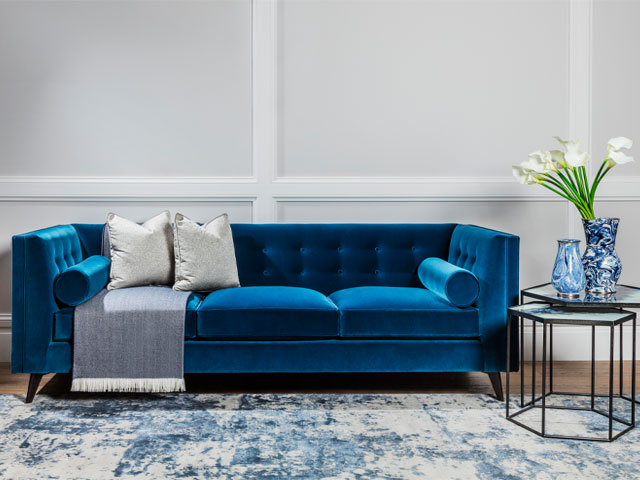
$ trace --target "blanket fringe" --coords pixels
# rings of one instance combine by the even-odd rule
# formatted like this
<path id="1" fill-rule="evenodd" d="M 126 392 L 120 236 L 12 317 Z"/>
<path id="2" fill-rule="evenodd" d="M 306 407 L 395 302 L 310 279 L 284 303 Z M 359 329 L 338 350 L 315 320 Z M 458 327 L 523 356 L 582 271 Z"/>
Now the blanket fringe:
<path id="1" fill-rule="evenodd" d="M 184 378 L 76 378 L 72 380 L 71 391 L 76 392 L 184 392 L 186 389 Z"/>

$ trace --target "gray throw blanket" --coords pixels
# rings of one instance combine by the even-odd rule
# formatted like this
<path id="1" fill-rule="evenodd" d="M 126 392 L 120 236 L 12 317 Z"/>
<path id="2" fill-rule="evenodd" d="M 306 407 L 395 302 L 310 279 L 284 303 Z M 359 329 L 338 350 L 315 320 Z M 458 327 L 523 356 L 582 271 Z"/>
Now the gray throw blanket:
<path id="1" fill-rule="evenodd" d="M 149 286 L 119 289 L 110 291 L 104 290 L 83 304 L 76 307 L 74 317 L 72 391 L 97 392 L 168 392 L 185 390 L 183 366 L 184 338 L 184 326 L 187 301 L 191 292 L 175 291 L 168 287 Z"/>

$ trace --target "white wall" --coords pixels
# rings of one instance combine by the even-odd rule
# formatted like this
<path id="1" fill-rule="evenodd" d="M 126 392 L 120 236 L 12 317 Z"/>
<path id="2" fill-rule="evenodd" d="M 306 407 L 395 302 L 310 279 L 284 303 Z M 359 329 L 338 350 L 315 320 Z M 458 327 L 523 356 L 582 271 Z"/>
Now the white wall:
<path id="1" fill-rule="evenodd" d="M 204 221 L 225 210 L 235 222 L 471 222 L 521 235 L 521 286 L 548 281 L 559 237 L 583 237 L 576 210 L 538 188 L 517 185 L 510 177 L 510 165 L 522 161 L 530 150 L 553 147 L 552 135 L 577 137 L 599 157 L 609 136 L 625 135 L 640 141 L 640 98 L 633 84 L 640 71 L 637 61 L 640 35 L 634 25 L 640 14 L 638 3 L 620 1 L 368 0 L 232 0 L 156 2 L 0 2 L 0 215 L 0 361 L 7 360 L 10 319 L 10 235 L 66 222 L 103 222 L 108 210 L 142 220 L 166 207 Z M 640 259 L 634 241 L 640 231 L 637 211 L 640 182 L 637 168 L 625 168 L 601 190 L 599 213 L 622 217 L 618 250 L 624 262 L 623 283 L 640 283 Z M 557 358 L 586 358 L 582 331 L 556 329 Z"/>

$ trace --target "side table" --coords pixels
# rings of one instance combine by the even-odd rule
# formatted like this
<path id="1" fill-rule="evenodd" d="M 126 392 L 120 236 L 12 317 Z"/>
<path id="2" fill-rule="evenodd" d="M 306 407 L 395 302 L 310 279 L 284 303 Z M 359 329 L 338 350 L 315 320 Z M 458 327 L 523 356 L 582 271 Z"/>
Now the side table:
<path id="1" fill-rule="evenodd" d="M 508 309 L 508 329 L 507 338 L 511 338 L 511 327 L 515 318 L 520 318 L 520 383 L 521 389 L 519 410 L 512 413 L 510 409 L 510 341 L 507 345 L 507 396 L 506 401 L 507 419 L 516 424 L 543 437 L 578 440 L 605 441 L 609 443 L 635 427 L 635 416 L 636 330 L 636 313 L 621 309 L 625 307 L 640 308 L 640 288 L 621 286 L 616 294 L 592 296 L 582 294 L 579 298 L 571 299 L 558 297 L 550 283 L 521 291 L 521 305 Z M 591 389 L 590 393 L 557 392 L 553 390 L 553 324 L 591 326 L 592 338 Z M 549 433 L 547 414 L 548 409 L 557 410 L 578 410 L 591 412 L 608 420 L 607 436 L 580 436 Z M 595 329 L 596 325 L 609 327 L 610 362 L 609 369 L 609 395 L 595 395 Z M 533 325 L 533 337 L 532 344 L 533 356 L 531 400 L 525 403 L 524 382 L 524 336 L 523 331 L 524 319 L 531 320 Z M 622 325 L 627 322 L 632 322 L 633 335 L 632 344 L 632 366 L 631 395 L 625 395 L 623 389 L 622 345 L 623 337 L 623 329 Z M 542 363 L 542 382 L 540 395 L 536 395 L 535 331 L 537 323 L 543 328 Z M 620 331 L 620 391 L 614 394 L 614 329 L 617 325 Z M 567 405 L 550 405 L 547 401 L 551 396 L 581 397 L 590 397 L 589 406 Z M 525 424 L 515 417 L 533 409 L 541 410 L 540 430 Z M 624 418 L 614 413 L 614 397 L 630 404 L 630 418 Z M 599 397 L 608 398 L 608 411 L 604 411 L 596 405 L 595 399 Z M 549 372 L 547 384 L 547 344 L 549 348 Z M 524 304 L 525 297 L 535 298 L 535 302 Z M 614 432 L 614 423 L 623 430 Z"/>

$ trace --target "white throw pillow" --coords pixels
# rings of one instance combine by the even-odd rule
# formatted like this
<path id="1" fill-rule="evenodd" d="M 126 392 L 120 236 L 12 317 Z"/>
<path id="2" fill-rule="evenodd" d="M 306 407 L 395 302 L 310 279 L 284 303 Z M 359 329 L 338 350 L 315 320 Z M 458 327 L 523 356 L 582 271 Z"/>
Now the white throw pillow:
<path id="1" fill-rule="evenodd" d="M 173 232 L 170 221 L 170 214 L 167 210 L 150 219 L 141 225 L 112 213 L 107 215 L 108 242 L 111 261 L 110 281 L 106 288 L 110 290 L 127 287 L 154 285 L 172 285 L 174 278 Z"/>
<path id="2" fill-rule="evenodd" d="M 227 214 L 220 215 L 209 222 L 201 226 L 179 213 L 175 217 L 174 247 L 175 255 L 175 279 L 174 290 L 203 291 L 209 291 L 240 286 L 232 234 Z"/>

